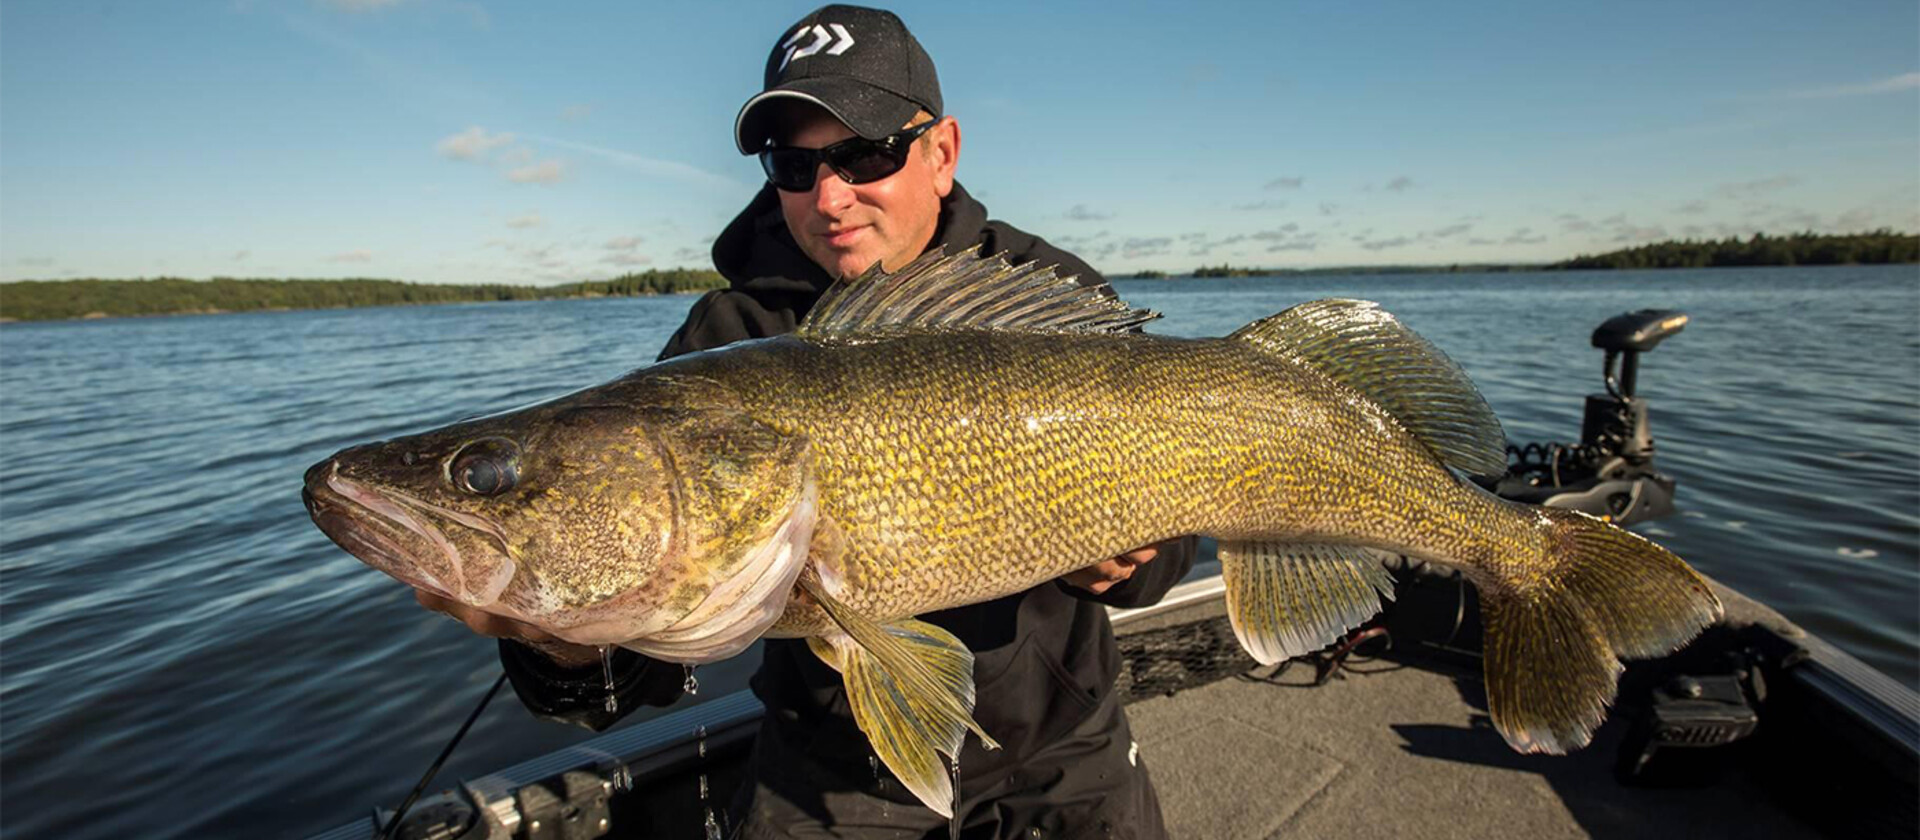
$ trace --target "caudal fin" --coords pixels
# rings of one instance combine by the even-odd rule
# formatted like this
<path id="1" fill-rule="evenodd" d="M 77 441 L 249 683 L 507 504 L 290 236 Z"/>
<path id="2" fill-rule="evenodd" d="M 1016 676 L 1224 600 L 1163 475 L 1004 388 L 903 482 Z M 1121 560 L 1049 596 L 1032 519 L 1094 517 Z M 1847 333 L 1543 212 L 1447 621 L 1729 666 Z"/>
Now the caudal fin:
<path id="1" fill-rule="evenodd" d="M 1520 752 L 1560 754 L 1587 745 L 1614 697 L 1622 659 L 1660 656 L 1681 647 L 1722 616 L 1722 606 L 1704 579 L 1673 553 L 1646 539 L 1582 513 L 1541 507 L 1537 512 L 1548 519 L 1549 546 L 1542 581 L 1529 586 L 1484 587 L 1481 591 L 1485 630 L 1485 678 L 1491 721 L 1511 746 Z"/>

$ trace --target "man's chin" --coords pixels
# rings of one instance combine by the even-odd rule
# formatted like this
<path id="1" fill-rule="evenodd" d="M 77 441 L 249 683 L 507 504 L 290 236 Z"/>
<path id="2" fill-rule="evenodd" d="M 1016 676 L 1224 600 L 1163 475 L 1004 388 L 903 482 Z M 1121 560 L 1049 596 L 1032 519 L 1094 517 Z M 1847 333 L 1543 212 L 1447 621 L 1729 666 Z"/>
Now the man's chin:
<path id="1" fill-rule="evenodd" d="M 836 279 L 854 278 L 863 275 L 866 271 L 882 261 L 882 257 L 845 254 L 835 255 L 832 262 L 827 264 L 828 271 Z"/>

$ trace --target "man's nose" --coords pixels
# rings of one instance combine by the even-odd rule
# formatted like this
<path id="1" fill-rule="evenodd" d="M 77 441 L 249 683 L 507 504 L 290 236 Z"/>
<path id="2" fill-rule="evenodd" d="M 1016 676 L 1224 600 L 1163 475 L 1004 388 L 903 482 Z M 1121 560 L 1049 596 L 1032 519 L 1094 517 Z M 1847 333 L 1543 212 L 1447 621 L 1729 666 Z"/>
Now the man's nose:
<path id="1" fill-rule="evenodd" d="M 836 174 L 826 164 L 820 163 L 816 174 L 815 193 L 816 211 L 825 216 L 836 216 L 852 205 L 854 200 L 852 186 Z"/>

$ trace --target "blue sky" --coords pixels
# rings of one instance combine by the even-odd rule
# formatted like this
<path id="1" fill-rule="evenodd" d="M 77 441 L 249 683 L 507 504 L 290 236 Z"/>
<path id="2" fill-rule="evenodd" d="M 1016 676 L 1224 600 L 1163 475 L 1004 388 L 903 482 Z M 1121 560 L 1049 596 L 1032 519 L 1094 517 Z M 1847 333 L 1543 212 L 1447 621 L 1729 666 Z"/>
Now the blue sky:
<path id="1" fill-rule="evenodd" d="M 1666 238 L 1920 227 L 1920 6 L 1912 2 L 1761 3 L 1353 3 L 1087 4 L 961 3 L 894 6 L 931 52 L 963 134 L 960 180 L 998 216 L 1068 247 L 1108 273 L 1220 263 L 1287 266 L 1549 260 Z M 758 89 L 766 51 L 813 3 L 502 3 L 459 0 L 234 0 L 188 3 L 5 0 L 0 6 L 0 279 L 158 276 L 372 276 L 432 282 L 554 283 L 658 267 L 707 266 L 710 239 L 758 187 L 758 165 L 733 151 L 729 133 L 738 104 Z"/>

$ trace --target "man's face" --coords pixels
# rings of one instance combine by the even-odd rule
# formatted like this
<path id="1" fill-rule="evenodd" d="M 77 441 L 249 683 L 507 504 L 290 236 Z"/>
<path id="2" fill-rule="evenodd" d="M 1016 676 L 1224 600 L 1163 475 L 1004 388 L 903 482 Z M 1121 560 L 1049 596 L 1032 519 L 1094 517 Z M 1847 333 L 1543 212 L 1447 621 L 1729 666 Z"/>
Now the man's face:
<path id="1" fill-rule="evenodd" d="M 818 168 L 815 186 L 805 193 L 777 190 L 787 226 L 802 250 L 835 279 L 858 275 L 879 261 L 887 271 L 896 270 L 918 257 L 930 243 L 939 219 L 941 200 L 951 191 L 959 144 L 958 124 L 948 118 L 918 139 L 901 170 L 881 180 L 857 185 L 845 182 L 822 162 Z M 809 107 L 791 110 L 788 131 L 777 141 L 793 147 L 818 149 L 855 136 L 849 128 L 823 110 Z"/>

